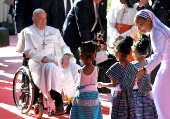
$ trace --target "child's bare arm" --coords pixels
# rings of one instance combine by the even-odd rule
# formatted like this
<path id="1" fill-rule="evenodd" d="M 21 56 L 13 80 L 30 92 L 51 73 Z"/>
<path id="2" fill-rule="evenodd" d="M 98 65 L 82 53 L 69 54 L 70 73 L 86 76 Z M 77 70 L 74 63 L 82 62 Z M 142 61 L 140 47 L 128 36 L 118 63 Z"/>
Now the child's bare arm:
<path id="1" fill-rule="evenodd" d="M 107 87 L 108 88 L 112 88 L 116 86 L 116 84 L 117 80 L 113 78 L 112 79 L 111 83 L 107 83 L 99 82 L 98 84 L 98 88 Z"/>

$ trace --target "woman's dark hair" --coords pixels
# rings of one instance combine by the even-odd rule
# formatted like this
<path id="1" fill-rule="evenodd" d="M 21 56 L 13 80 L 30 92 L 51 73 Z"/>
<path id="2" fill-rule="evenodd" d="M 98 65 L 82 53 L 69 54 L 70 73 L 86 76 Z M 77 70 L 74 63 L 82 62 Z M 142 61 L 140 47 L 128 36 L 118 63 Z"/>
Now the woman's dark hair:
<path id="1" fill-rule="evenodd" d="M 82 44 L 81 49 L 80 47 L 81 51 L 81 54 L 83 54 L 87 56 L 88 57 L 83 58 L 85 57 L 82 58 L 87 59 L 93 59 L 94 55 L 96 52 L 96 45 L 94 44 L 91 43 L 93 42 L 88 42 L 90 43 L 86 43 Z"/>
<path id="2" fill-rule="evenodd" d="M 132 50 L 134 50 L 140 55 L 146 55 L 148 53 L 149 47 L 149 40 L 146 38 L 142 38 L 140 39 L 134 44 L 132 48 L 134 49 Z"/>
<path id="3" fill-rule="evenodd" d="M 120 41 L 116 44 L 116 50 L 123 54 L 124 55 L 129 55 L 131 50 L 131 46 L 133 45 L 133 40 L 130 36 L 126 36 L 126 38 Z"/>

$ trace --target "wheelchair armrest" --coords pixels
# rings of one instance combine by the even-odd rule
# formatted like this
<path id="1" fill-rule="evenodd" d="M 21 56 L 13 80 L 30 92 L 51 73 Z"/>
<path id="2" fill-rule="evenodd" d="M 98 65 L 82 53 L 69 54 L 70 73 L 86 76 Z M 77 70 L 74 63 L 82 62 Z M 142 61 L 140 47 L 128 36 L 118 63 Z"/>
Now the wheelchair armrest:
<path id="1" fill-rule="evenodd" d="M 28 64 L 29 58 L 26 58 L 26 56 L 24 52 L 23 55 L 23 64 L 22 62 L 23 66 L 28 66 Z"/>

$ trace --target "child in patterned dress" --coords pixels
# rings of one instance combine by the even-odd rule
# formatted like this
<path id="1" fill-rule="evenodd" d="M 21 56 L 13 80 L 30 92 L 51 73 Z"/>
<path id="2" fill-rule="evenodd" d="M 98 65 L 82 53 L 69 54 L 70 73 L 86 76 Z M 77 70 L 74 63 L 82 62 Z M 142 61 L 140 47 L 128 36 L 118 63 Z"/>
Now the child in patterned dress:
<path id="1" fill-rule="evenodd" d="M 133 93 L 135 97 L 136 103 L 136 118 L 139 119 L 156 119 L 158 118 L 154 102 L 152 98 L 152 92 L 151 94 L 152 87 L 150 82 L 150 78 L 149 74 L 145 73 L 146 74 L 143 74 L 139 81 L 135 81 L 135 85 L 133 89 L 134 89 Z M 143 38 L 139 40 L 132 46 L 132 55 L 136 61 L 132 62 L 138 69 L 144 67 L 146 64 L 147 66 L 147 60 L 144 58 L 147 56 L 149 48 L 149 40 L 145 38 Z"/>
<path id="2" fill-rule="evenodd" d="M 131 49 L 131 47 L 133 44 L 133 39 L 129 36 L 128 35 L 125 39 L 121 40 L 116 44 L 115 51 L 115 55 L 116 59 L 118 62 L 114 64 L 110 67 L 106 73 L 108 77 L 112 80 L 112 83 L 107 83 L 109 84 L 103 83 L 98 83 L 98 87 L 116 87 L 115 91 L 114 91 L 112 104 L 111 119 L 136 119 L 136 105 L 133 93 L 133 89 L 135 82 L 136 77 L 136 73 L 138 72 L 137 68 L 131 63 L 127 61 L 127 58 L 130 53 Z"/>
<path id="3" fill-rule="evenodd" d="M 77 88 L 79 91 L 75 97 L 73 103 L 73 105 L 71 111 L 70 119 L 103 119 L 100 103 L 99 98 L 97 87 L 98 71 L 97 67 L 95 67 L 92 63 L 94 59 L 95 61 L 96 55 L 96 49 L 95 45 L 90 42 L 91 43 L 86 43 L 82 45 L 80 59 L 83 61 L 84 65 L 79 71 L 80 71 L 80 84 Z"/>

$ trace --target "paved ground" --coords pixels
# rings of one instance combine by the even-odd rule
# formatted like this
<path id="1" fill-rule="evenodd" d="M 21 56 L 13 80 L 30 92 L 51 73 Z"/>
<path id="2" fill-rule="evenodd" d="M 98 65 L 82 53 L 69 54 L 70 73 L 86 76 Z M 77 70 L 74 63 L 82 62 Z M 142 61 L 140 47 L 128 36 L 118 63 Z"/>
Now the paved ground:
<path id="1" fill-rule="evenodd" d="M 1 47 L 0 50 L 0 79 L 9 79 L 13 78 L 16 71 L 22 64 L 22 58 L 21 54 L 20 54 L 15 51 L 15 47 L 17 42 L 17 38 L 14 34 L 14 36 L 10 36 L 10 46 L 6 47 Z"/>

